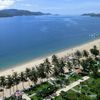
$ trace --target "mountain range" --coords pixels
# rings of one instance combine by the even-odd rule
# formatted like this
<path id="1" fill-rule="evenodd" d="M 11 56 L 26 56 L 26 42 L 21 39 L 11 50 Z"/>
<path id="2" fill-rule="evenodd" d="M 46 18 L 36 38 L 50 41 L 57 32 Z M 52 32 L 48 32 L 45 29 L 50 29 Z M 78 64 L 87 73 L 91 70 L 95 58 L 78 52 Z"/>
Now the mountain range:
<path id="1" fill-rule="evenodd" d="M 27 10 L 23 10 L 13 9 L 3 9 L 5 10 L 0 10 L 0 17 L 7 17 L 20 16 L 26 16 L 33 15 L 37 16 L 42 15 L 50 15 L 50 13 L 46 13 L 38 12 L 32 12 Z"/>
<path id="2" fill-rule="evenodd" d="M 86 14 L 82 14 L 82 16 L 87 16 L 96 17 L 100 17 L 100 13 L 96 14 L 98 13 L 88 13 Z"/>

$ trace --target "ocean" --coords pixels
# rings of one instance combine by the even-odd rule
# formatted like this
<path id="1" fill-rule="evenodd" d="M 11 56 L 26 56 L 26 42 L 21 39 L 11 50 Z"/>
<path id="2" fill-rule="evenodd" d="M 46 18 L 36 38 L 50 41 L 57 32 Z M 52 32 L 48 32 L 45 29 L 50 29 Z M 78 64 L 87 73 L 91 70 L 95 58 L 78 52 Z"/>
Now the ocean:
<path id="1" fill-rule="evenodd" d="M 91 41 L 95 38 L 92 36 L 90 37 L 91 34 L 96 33 L 100 35 L 100 19 L 99 17 L 95 17 L 77 16 L 62 16 L 50 15 L 48 16 L 21 16 L 4 18 L 0 18 L 0 70 L 6 69 L 18 64 L 22 64 L 22 63 L 30 61 L 30 60 L 45 56 L 45 55 L 52 54 L 59 51 L 73 47 L 78 45 L 83 44 L 89 41 Z"/>

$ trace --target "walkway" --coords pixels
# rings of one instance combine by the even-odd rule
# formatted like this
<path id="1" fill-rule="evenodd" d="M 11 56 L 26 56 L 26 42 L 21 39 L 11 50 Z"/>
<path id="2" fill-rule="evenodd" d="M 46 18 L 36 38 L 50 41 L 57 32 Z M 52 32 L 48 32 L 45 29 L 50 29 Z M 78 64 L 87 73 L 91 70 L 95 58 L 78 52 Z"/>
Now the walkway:
<path id="1" fill-rule="evenodd" d="M 80 82 L 83 82 L 89 79 L 89 78 L 90 77 L 87 76 L 83 77 L 84 78 L 77 80 L 79 81 L 74 82 L 71 84 L 67 86 L 66 87 L 61 89 L 56 92 L 57 97 L 61 92 L 61 91 L 65 91 L 66 92 L 76 86 L 80 84 Z"/>
<path id="2" fill-rule="evenodd" d="M 26 100 L 32 100 L 25 94 L 23 94 L 22 98 Z"/>

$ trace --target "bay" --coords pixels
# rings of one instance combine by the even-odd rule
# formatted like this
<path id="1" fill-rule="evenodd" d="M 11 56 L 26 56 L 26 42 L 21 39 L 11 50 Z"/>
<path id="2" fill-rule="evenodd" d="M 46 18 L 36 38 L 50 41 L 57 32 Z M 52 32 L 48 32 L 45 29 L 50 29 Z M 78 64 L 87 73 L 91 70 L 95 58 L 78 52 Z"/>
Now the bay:
<path id="1" fill-rule="evenodd" d="M 5 18 L 0 18 L 0 69 L 4 69 L 9 68 L 12 66 L 26 62 L 39 57 L 43 57 L 43 56 L 57 52 L 75 46 L 91 41 L 89 35 L 93 33 L 96 33 L 100 35 L 100 18 L 94 17 L 75 16 L 56 16 L 50 15 L 52 16 L 21 16 Z"/>

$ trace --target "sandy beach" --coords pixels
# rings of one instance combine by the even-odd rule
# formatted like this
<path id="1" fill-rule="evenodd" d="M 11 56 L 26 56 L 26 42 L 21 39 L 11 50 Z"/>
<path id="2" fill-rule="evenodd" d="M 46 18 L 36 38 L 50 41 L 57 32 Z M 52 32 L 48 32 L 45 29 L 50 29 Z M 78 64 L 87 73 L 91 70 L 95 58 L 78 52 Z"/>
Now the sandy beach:
<path id="1" fill-rule="evenodd" d="M 12 68 L 6 70 L 0 71 L 0 76 L 9 75 L 13 74 L 13 72 L 18 72 L 19 73 L 23 71 L 25 71 L 26 68 L 31 68 L 35 66 L 40 64 L 41 63 L 47 58 L 51 59 L 51 58 L 53 54 L 52 55 L 46 56 L 45 57 L 30 61 L 31 62 L 27 62 L 23 64 L 17 66 L 13 66 Z M 63 57 L 68 55 L 78 50 L 81 50 L 79 51 L 84 50 L 88 50 L 94 46 L 95 44 L 98 48 L 99 50 L 100 48 L 100 39 L 96 39 L 98 40 L 95 40 L 91 42 L 89 42 L 85 44 L 78 46 L 76 46 L 76 47 L 64 50 L 55 54 L 56 55 L 59 57 Z"/>

